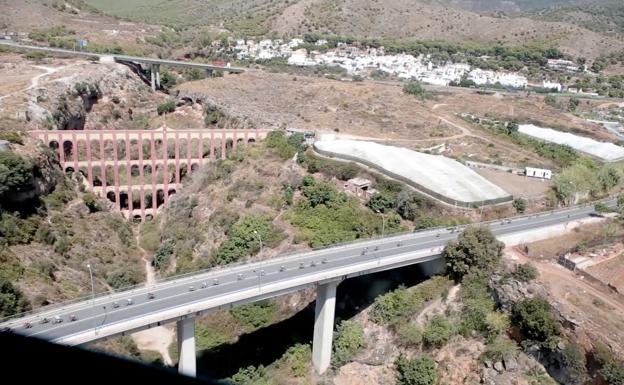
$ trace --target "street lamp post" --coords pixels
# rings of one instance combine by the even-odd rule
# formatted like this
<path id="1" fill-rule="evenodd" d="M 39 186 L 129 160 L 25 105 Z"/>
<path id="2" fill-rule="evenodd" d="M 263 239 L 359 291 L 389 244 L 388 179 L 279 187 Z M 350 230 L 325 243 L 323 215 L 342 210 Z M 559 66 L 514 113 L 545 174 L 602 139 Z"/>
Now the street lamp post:
<path id="1" fill-rule="evenodd" d="M 91 287 L 91 291 L 92 303 L 94 303 L 94 284 L 92 271 L 90 263 L 86 263 L 88 264 L 86 266 L 88 267 L 90 275 Z"/>
<path id="2" fill-rule="evenodd" d="M 382 239 L 384 237 L 385 227 L 385 215 L 379 210 L 375 210 L 376 212 L 382 216 L 382 230 L 381 235 Z"/>
<path id="3" fill-rule="evenodd" d="M 258 240 L 260 244 L 260 248 L 259 255 L 261 255 L 263 250 L 263 246 L 261 237 L 257 230 L 253 230 L 253 232 L 258 238 Z"/>
<path id="4" fill-rule="evenodd" d="M 90 263 L 86 263 L 88 264 L 86 265 L 89 270 L 90 275 L 91 287 L 91 293 L 92 305 L 96 304 L 95 303 L 94 298 L 94 284 L 92 270 L 91 265 Z M 98 334 L 97 333 L 97 322 L 94 317 L 94 333 Z"/>

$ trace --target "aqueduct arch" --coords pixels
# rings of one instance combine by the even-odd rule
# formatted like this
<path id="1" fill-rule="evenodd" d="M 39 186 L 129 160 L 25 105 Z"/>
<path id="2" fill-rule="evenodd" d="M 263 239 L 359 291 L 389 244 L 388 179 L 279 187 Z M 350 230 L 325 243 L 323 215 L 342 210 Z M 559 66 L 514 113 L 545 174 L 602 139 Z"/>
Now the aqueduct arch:
<path id="1" fill-rule="evenodd" d="M 87 180 L 92 191 L 113 203 L 128 219 L 135 220 L 139 218 L 143 221 L 154 216 L 158 208 L 167 202 L 169 197 L 181 188 L 181 179 L 209 161 L 225 157 L 229 150 L 235 150 L 237 145 L 255 142 L 265 138 L 270 130 L 262 129 L 236 130 L 200 129 L 189 129 L 185 130 L 125 130 L 31 131 L 32 135 L 57 152 L 61 166 L 65 172 L 82 172 Z"/>

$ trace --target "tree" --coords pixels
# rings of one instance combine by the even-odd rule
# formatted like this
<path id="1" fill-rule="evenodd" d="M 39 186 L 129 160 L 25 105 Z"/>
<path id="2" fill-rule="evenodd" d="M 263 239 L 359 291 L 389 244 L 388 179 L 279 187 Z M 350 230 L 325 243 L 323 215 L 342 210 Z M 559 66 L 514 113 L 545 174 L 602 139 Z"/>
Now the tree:
<path id="1" fill-rule="evenodd" d="M 404 356 L 400 355 L 395 362 L 398 374 L 397 377 L 397 385 L 433 385 L 437 383 L 438 377 L 436 370 L 435 363 L 429 356 L 425 355 L 415 359 L 408 359 Z"/>
<path id="2" fill-rule="evenodd" d="M 0 276 L 0 316 L 4 317 L 13 315 L 30 309 L 30 305 L 19 289 L 14 286 L 8 279 L 3 276 Z"/>
<path id="3" fill-rule="evenodd" d="M 35 170 L 35 164 L 29 159 L 22 158 L 18 155 L 8 151 L 0 152 L 0 202 L 9 195 L 26 189 L 30 189 L 32 176 Z"/>
<path id="4" fill-rule="evenodd" d="M 333 364 L 335 367 L 339 367 L 350 361 L 364 345 L 363 340 L 363 328 L 359 323 L 355 321 L 346 320 L 341 322 L 337 329 L 336 336 L 334 340 L 334 351 L 332 357 Z"/>
<path id="5" fill-rule="evenodd" d="M 444 250 L 443 255 L 446 261 L 446 266 L 449 276 L 460 282 L 464 275 L 473 270 L 488 272 L 492 270 L 501 260 L 504 244 L 496 239 L 489 229 L 482 227 L 469 227 L 462 233 L 456 241 L 450 241 Z"/>
<path id="6" fill-rule="evenodd" d="M 575 97 L 573 97 L 569 99 L 568 107 L 569 111 L 575 111 L 576 109 L 580 103 L 579 99 Z"/>
<path id="7" fill-rule="evenodd" d="M 393 208 L 395 204 L 393 197 L 386 193 L 375 193 L 366 204 L 372 211 L 384 213 Z"/>
<path id="8" fill-rule="evenodd" d="M 521 214 L 525 212 L 527 204 L 527 202 L 524 198 L 518 197 L 513 200 L 513 206 L 516 210 L 517 213 Z"/>
<path id="9" fill-rule="evenodd" d="M 534 298 L 525 299 L 517 303 L 513 309 L 513 319 L 520 327 L 523 333 L 529 338 L 537 341 L 544 342 L 557 335 L 559 331 L 558 325 L 551 316 L 551 307 L 549 303 L 546 299 L 539 297 Z"/>
<path id="10" fill-rule="evenodd" d="M 303 195 L 307 198 L 311 206 L 314 207 L 321 204 L 327 205 L 338 201 L 340 195 L 332 185 L 328 183 L 324 182 L 316 182 L 312 185 L 304 186 L 303 185 L 302 190 Z"/>

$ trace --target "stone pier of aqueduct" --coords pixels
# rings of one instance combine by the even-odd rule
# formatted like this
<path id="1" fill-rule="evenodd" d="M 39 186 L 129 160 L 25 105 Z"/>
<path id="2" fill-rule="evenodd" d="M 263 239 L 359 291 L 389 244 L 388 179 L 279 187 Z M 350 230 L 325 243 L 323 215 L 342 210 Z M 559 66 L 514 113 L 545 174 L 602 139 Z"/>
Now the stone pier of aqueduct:
<path id="1" fill-rule="evenodd" d="M 181 179 L 209 161 L 226 157 L 228 151 L 235 150 L 238 144 L 258 141 L 265 138 L 270 130 L 260 129 L 241 130 L 199 129 L 185 130 L 91 130 L 69 131 L 32 131 L 32 135 L 57 151 L 60 163 L 64 171 L 81 172 L 93 192 L 110 200 L 127 218 L 144 220 L 153 216 L 161 205 L 167 202 L 168 198 L 181 188 Z"/>

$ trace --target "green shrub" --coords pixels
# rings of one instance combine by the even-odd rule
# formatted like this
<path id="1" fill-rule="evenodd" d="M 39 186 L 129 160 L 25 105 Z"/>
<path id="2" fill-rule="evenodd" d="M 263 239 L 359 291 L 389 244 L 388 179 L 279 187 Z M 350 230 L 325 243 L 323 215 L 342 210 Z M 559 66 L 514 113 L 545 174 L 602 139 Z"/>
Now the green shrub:
<path id="1" fill-rule="evenodd" d="M 266 371 L 262 365 L 258 367 L 251 366 L 244 368 L 242 368 L 227 381 L 230 383 L 236 385 L 271 385 L 273 384 L 267 377 Z"/>
<path id="2" fill-rule="evenodd" d="M 610 361 L 605 364 L 600 371 L 601 376 L 602 375 L 609 385 L 624 385 L 624 363 L 616 361 Z"/>
<path id="3" fill-rule="evenodd" d="M 493 362 L 497 362 L 505 360 L 516 357 L 519 351 L 518 345 L 512 340 L 505 336 L 498 336 L 492 340 L 488 341 L 483 357 L 486 360 Z"/>
<path id="4" fill-rule="evenodd" d="M 30 309 L 30 304 L 19 289 L 12 284 L 6 277 L 0 275 L 0 317 L 4 317 L 9 316 L 26 311 Z"/>
<path id="5" fill-rule="evenodd" d="M 262 247 L 275 247 L 282 240 L 282 232 L 274 227 L 271 218 L 265 215 L 251 215 L 242 218 L 235 223 L 227 233 L 228 239 L 219 246 L 212 255 L 211 260 L 212 264 L 217 265 L 222 265 L 234 262 L 242 258 L 247 255 L 258 253 Z"/>
<path id="6" fill-rule="evenodd" d="M 285 367 L 289 369 L 295 378 L 305 377 L 309 373 L 311 360 L 311 349 L 309 345 L 305 344 L 296 344 L 288 349 L 281 358 L 277 361 L 276 366 L 279 368 Z"/>
<path id="7" fill-rule="evenodd" d="M 424 355 L 415 359 L 407 359 L 404 355 L 400 355 L 395 362 L 398 374 L 397 377 L 397 385 L 433 385 L 437 384 L 438 378 L 434 361 L 428 356 Z"/>
<path id="8" fill-rule="evenodd" d="M 6 246 L 31 243 L 36 234 L 41 220 L 36 216 L 32 216 L 26 219 L 23 219 L 16 215 L 12 215 L 7 213 L 0 213 L 0 245 L 6 245 Z"/>
<path id="9" fill-rule="evenodd" d="M 424 99 L 427 95 L 426 91 L 425 90 L 419 82 L 411 82 L 409 83 L 404 85 L 403 90 L 404 93 L 411 95 L 416 96 L 422 99 Z"/>
<path id="10" fill-rule="evenodd" d="M 599 214 L 602 214 L 607 213 L 610 211 L 609 207 L 605 204 L 601 202 L 600 202 L 594 205 L 594 211 Z"/>
<path id="11" fill-rule="evenodd" d="M 149 252 L 154 253 L 160 246 L 160 231 L 159 226 L 157 221 L 150 221 L 143 223 L 140 229 L 140 242 L 142 247 Z"/>
<path id="12" fill-rule="evenodd" d="M 559 327 L 553 318 L 551 312 L 551 307 L 546 299 L 539 297 L 523 300 L 515 305 L 513 309 L 513 319 L 520 327 L 522 332 L 530 339 L 541 342 L 545 342 L 559 334 Z"/>
<path id="13" fill-rule="evenodd" d="M 370 313 L 370 320 L 379 324 L 386 324 L 398 318 L 404 317 L 410 314 L 413 308 L 422 306 L 422 301 L 417 297 L 411 294 L 408 290 L 403 287 L 401 287 L 393 291 L 382 295 L 376 298 Z"/>
<path id="14" fill-rule="evenodd" d="M 376 297 L 371 309 L 370 318 L 373 322 L 380 324 L 385 324 L 400 321 L 408 318 L 420 312 L 424 307 L 427 302 L 441 297 L 448 289 L 451 283 L 447 278 L 438 276 L 423 282 L 412 288 L 408 289 L 400 287 L 393 291 Z"/>
<path id="15" fill-rule="evenodd" d="M 396 203 L 395 199 L 387 193 L 375 193 L 369 200 L 366 205 L 368 207 L 374 212 L 378 212 L 385 213 L 395 207 Z"/>
<path id="16" fill-rule="evenodd" d="M 107 276 L 106 280 L 109 285 L 115 289 L 125 288 L 136 285 L 140 282 L 140 278 L 138 274 L 135 270 L 129 269 L 121 269 L 111 273 Z"/>
<path id="17" fill-rule="evenodd" d="M 406 323 L 401 324 L 397 330 L 397 334 L 399 338 L 401 344 L 407 347 L 412 347 L 416 348 L 420 346 L 422 342 L 423 338 L 423 332 L 421 328 L 408 322 L 404 322 Z"/>
<path id="18" fill-rule="evenodd" d="M 454 333 L 453 326 L 449 320 L 445 317 L 440 315 L 435 315 L 425 329 L 423 333 L 423 340 L 426 345 L 432 347 L 441 347 L 445 345 L 450 339 Z"/>
<path id="19" fill-rule="evenodd" d="M 562 352 L 563 354 L 563 361 L 571 380 L 570 385 L 576 385 L 585 384 L 588 379 L 587 365 L 585 353 L 577 344 L 567 343 Z"/>
<path id="20" fill-rule="evenodd" d="M 524 263 L 526 264 L 521 264 L 517 265 L 515 270 L 513 274 L 515 278 L 521 281 L 525 282 L 529 282 L 538 277 L 539 273 L 537 269 L 533 265 L 529 263 Z"/>
<path id="21" fill-rule="evenodd" d="M 58 254 L 65 257 L 70 250 L 72 246 L 72 244 L 71 240 L 67 236 L 63 235 L 58 238 L 57 239 L 54 245 L 54 251 Z"/>
<path id="22" fill-rule="evenodd" d="M 350 361 L 364 345 L 363 338 L 364 332 L 362 326 L 356 321 L 345 320 L 338 325 L 336 334 L 333 345 L 334 349 L 332 356 L 332 362 L 335 367 L 339 367 Z"/>
<path id="23" fill-rule="evenodd" d="M 175 111 L 176 105 L 174 101 L 168 101 L 157 106 L 157 111 L 158 115 L 161 115 L 173 112 Z"/>
<path id="24" fill-rule="evenodd" d="M 274 301 L 268 300 L 242 305 L 235 308 L 230 311 L 233 317 L 242 324 L 248 327 L 254 328 L 258 328 L 270 325 L 276 318 L 277 307 Z"/>
<path id="25" fill-rule="evenodd" d="M 482 227 L 469 227 L 460 235 L 456 241 L 449 242 L 445 248 L 443 253 L 446 263 L 447 272 L 453 279 L 460 280 L 466 274 L 474 270 L 488 272 L 497 266 L 502 257 L 502 251 L 505 245 L 496 239 L 489 229 Z"/>
<path id="26" fill-rule="evenodd" d="M 527 204 L 527 201 L 523 198 L 522 198 L 518 197 L 520 198 L 515 198 L 512 203 L 514 208 L 515 208 L 517 213 L 521 214 L 525 212 Z"/>
<path id="27" fill-rule="evenodd" d="M 174 248 L 173 244 L 169 242 L 165 242 L 160 245 L 152 259 L 152 265 L 156 270 L 161 271 L 166 270 L 170 262 L 170 258 L 173 254 Z"/>
<path id="28" fill-rule="evenodd" d="M 23 137 L 21 132 L 17 131 L 0 131 L 0 140 L 5 140 L 11 143 L 23 145 Z"/>
<path id="29" fill-rule="evenodd" d="M 56 237 L 50 225 L 46 223 L 41 223 L 37 229 L 35 236 L 35 241 L 45 244 L 49 245 L 53 245 L 56 241 Z"/>
<path id="30" fill-rule="evenodd" d="M 281 158 L 285 160 L 293 158 L 296 153 L 303 150 L 303 134 L 295 133 L 287 137 L 284 131 L 272 131 L 267 136 L 265 143 L 267 148 L 273 149 Z"/>
<path id="31" fill-rule="evenodd" d="M 557 100 L 555 96 L 551 95 L 547 95 L 544 99 L 545 104 L 546 104 L 552 107 L 557 107 Z"/>
<path id="32" fill-rule="evenodd" d="M 474 331 L 484 333 L 489 332 L 488 327 L 487 318 L 490 313 L 494 311 L 495 304 L 488 290 L 487 276 L 483 274 L 470 273 L 463 278 L 461 289 L 461 300 L 463 304 L 460 329 L 463 334 L 467 335 Z"/>
<path id="33" fill-rule="evenodd" d="M 99 204 L 99 199 L 95 194 L 91 192 L 88 192 L 83 195 L 83 201 L 91 213 L 93 213 L 97 212 L 101 210 L 101 208 Z"/>

